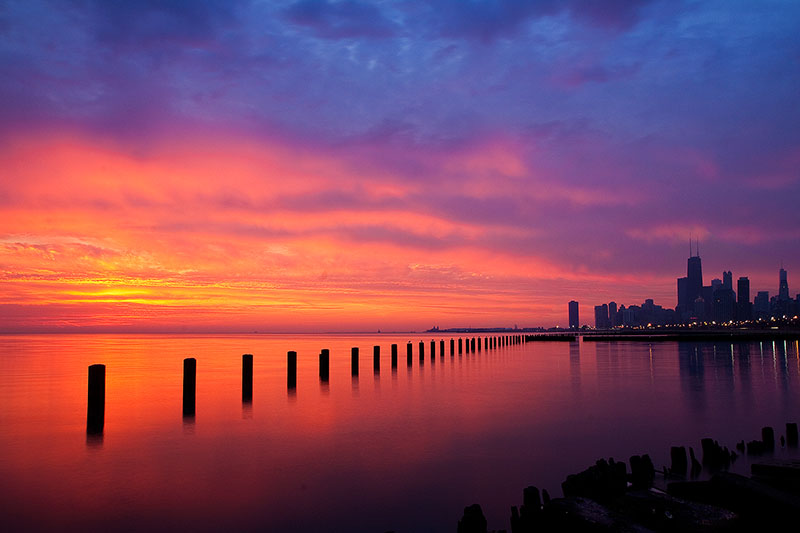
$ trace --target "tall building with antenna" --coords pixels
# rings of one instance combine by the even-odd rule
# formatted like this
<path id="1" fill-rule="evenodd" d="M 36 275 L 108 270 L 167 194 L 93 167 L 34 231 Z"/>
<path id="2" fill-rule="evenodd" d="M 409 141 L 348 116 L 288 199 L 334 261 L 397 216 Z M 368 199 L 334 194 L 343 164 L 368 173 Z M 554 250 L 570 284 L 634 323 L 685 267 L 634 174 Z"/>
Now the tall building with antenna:
<path id="1" fill-rule="evenodd" d="M 692 255 L 691 242 L 690 243 L 690 256 L 687 262 L 687 285 L 689 301 L 692 302 L 698 298 L 702 297 L 703 281 L 701 259 L 699 255 L 699 240 L 696 245 L 695 255 Z"/>
<path id="2" fill-rule="evenodd" d="M 702 264 L 699 254 L 699 241 L 696 242 L 696 248 L 693 249 L 692 240 L 690 237 L 689 244 L 689 250 L 690 254 L 687 263 L 687 276 L 682 278 L 677 278 L 678 306 L 675 310 L 679 313 L 679 318 L 685 321 L 691 318 L 697 318 L 696 308 L 698 309 L 696 302 L 697 298 L 702 298 L 703 294 Z"/>

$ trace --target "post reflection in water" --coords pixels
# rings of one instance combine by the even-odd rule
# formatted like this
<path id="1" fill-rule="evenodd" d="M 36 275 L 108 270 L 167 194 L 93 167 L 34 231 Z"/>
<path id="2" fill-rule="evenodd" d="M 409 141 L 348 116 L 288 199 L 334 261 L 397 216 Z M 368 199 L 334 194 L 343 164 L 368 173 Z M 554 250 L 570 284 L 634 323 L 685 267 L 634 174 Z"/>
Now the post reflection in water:
<path id="1" fill-rule="evenodd" d="M 491 338 L 461 357 L 438 357 L 435 364 L 418 365 L 419 337 L 383 335 L 233 336 L 97 336 L 0 336 L 0 411 L 2 415 L 0 513 L 11 529 L 109 529 L 124 515 L 131 529 L 148 529 L 167 523 L 187 529 L 224 529 L 325 530 L 333 522 L 345 530 L 441 531 L 451 529 L 466 505 L 479 501 L 492 529 L 508 528 L 508 506 L 517 502 L 521 488 L 534 484 L 557 496 L 565 476 L 593 463 L 598 457 L 650 453 L 657 468 L 668 463 L 669 445 L 696 445 L 708 435 L 728 446 L 760 436 L 760 427 L 800 421 L 798 341 L 750 343 L 535 342 L 494 346 Z M 353 346 L 382 346 L 388 365 L 391 344 L 416 348 L 405 373 L 392 368 L 390 386 L 380 387 L 380 361 L 374 365 L 373 386 L 363 387 L 352 361 Z M 104 435 L 86 436 L 86 368 L 95 362 L 109 365 Z M 184 401 L 181 364 L 189 353 L 197 360 L 195 414 L 176 419 Z M 242 354 L 255 352 L 251 400 L 243 400 Z M 330 349 L 329 368 L 320 375 L 320 348 Z M 49 509 L 47 513 L 21 513 L 18 509 Z"/>

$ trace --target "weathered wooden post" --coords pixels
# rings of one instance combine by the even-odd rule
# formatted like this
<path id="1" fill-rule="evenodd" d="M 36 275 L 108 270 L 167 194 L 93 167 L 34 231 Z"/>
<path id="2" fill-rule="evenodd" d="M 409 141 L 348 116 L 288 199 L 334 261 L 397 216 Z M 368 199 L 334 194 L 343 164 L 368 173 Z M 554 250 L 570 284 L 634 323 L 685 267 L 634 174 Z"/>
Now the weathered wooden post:
<path id="1" fill-rule="evenodd" d="M 373 365 L 374 373 L 377 373 L 376 374 L 380 372 L 380 346 L 376 345 L 373 349 Z"/>
<path id="2" fill-rule="evenodd" d="M 797 423 L 786 423 L 786 440 L 788 447 L 794 448 L 798 446 L 798 427 Z"/>
<path id="3" fill-rule="evenodd" d="M 410 340 L 407 344 L 407 366 L 410 367 L 412 366 L 412 357 L 413 347 L 411 342 Z"/>
<path id="4" fill-rule="evenodd" d="M 435 340 L 432 339 L 430 343 L 431 347 L 431 360 L 434 361 L 435 359 L 435 353 L 436 345 Z"/>
<path id="5" fill-rule="evenodd" d="M 473 337 L 471 340 L 471 351 L 474 353 L 476 349 L 476 339 Z"/>
<path id="6" fill-rule="evenodd" d="M 397 344 L 392 344 L 391 347 L 391 365 L 392 369 L 396 369 L 398 365 L 398 348 Z"/>
<path id="7" fill-rule="evenodd" d="M 87 424 L 86 428 L 87 434 L 103 434 L 104 426 L 105 394 L 105 364 L 93 364 L 88 367 L 88 386 L 87 409 Z"/>
<path id="8" fill-rule="evenodd" d="M 458 342 L 458 351 L 459 355 L 462 354 L 462 343 L 463 341 L 461 337 L 459 337 Z"/>
<path id="9" fill-rule="evenodd" d="M 451 357 L 454 356 L 455 350 L 455 339 L 451 338 L 450 341 L 450 353 Z"/>
<path id="10" fill-rule="evenodd" d="M 762 427 L 762 441 L 766 450 L 770 452 L 774 450 L 775 442 L 774 435 L 774 431 L 772 427 Z"/>
<path id="11" fill-rule="evenodd" d="M 670 450 L 671 462 L 671 472 L 676 475 L 685 476 L 688 468 L 688 461 L 685 447 L 672 446 Z"/>
<path id="12" fill-rule="evenodd" d="M 287 389 L 296 389 L 297 364 L 297 351 L 287 351 Z"/>
<path id="13" fill-rule="evenodd" d="M 329 349 L 322 349 L 319 355 L 319 377 L 322 382 L 329 382 Z"/>
<path id="14" fill-rule="evenodd" d="M 253 390 L 253 354 L 243 354 L 242 359 L 242 401 L 246 403 L 252 402 Z"/>
<path id="15" fill-rule="evenodd" d="M 183 362 L 183 416 L 195 416 L 196 398 L 196 358 L 186 358 Z"/>
<path id="16" fill-rule="evenodd" d="M 440 340 L 440 358 L 443 358 L 445 354 L 445 342 L 442 338 L 442 340 Z"/>
<path id="17" fill-rule="evenodd" d="M 351 376 L 358 376 L 359 372 L 359 347 L 351 347 Z"/>
<path id="18" fill-rule="evenodd" d="M 481 342 L 482 338 L 479 336 L 477 339 L 477 351 L 480 352 L 481 350 Z"/>

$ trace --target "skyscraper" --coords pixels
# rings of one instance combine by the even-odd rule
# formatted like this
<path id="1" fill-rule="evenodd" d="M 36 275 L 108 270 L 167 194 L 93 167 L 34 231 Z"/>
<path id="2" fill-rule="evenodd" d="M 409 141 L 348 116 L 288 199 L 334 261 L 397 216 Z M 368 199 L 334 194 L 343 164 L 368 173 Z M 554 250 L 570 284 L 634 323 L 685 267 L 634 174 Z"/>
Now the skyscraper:
<path id="1" fill-rule="evenodd" d="M 787 271 L 781 268 L 779 272 L 779 282 L 778 299 L 781 301 L 785 301 L 789 300 L 789 291 L 787 279 Z"/>
<path id="2" fill-rule="evenodd" d="M 768 291 L 759 291 L 756 296 L 753 302 L 753 311 L 754 317 L 759 319 L 768 318 L 770 309 L 769 295 Z"/>
<path id="3" fill-rule="evenodd" d="M 608 327 L 609 318 L 608 311 L 608 304 L 603 304 L 594 307 L 595 317 L 595 328 L 600 329 L 604 329 Z"/>
<path id="4" fill-rule="evenodd" d="M 724 289 L 726 289 L 733 290 L 732 281 L 732 272 L 730 271 L 724 271 L 723 274 L 723 282 L 722 284 Z"/>
<path id="5" fill-rule="evenodd" d="M 741 321 L 752 319 L 752 306 L 750 302 L 750 286 L 748 277 L 740 277 L 737 282 L 737 319 Z"/>
<path id="6" fill-rule="evenodd" d="M 569 310 L 569 325 L 570 329 L 577 329 L 580 327 L 579 320 L 579 306 L 578 302 L 573 300 L 569 302 L 568 306 Z"/>
<path id="7" fill-rule="evenodd" d="M 611 327 L 618 326 L 617 319 L 618 310 L 616 302 L 611 301 L 608 305 L 608 309 L 609 321 L 608 326 Z"/>
<path id="8" fill-rule="evenodd" d="M 692 302 L 696 299 L 702 296 L 702 290 L 703 284 L 701 259 L 698 255 L 689 257 L 687 264 L 688 292 L 689 301 Z"/>

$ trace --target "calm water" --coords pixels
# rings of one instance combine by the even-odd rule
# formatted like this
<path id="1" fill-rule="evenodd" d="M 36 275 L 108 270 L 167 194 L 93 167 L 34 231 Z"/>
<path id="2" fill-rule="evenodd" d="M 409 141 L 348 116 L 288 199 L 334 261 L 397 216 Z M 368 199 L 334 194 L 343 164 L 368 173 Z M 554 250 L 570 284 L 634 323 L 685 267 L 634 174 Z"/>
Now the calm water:
<path id="1" fill-rule="evenodd" d="M 430 356 L 430 335 L 272 336 L 0 336 L 0 520 L 14 529 L 151 529 L 331 531 L 453 531 L 465 505 L 480 502 L 491 528 L 508 528 L 509 505 L 521 503 L 521 489 L 532 483 L 558 496 L 564 475 L 586 468 L 601 456 L 626 459 L 634 453 L 650 453 L 657 468 L 668 463 L 669 445 L 699 445 L 699 439 L 710 435 L 725 445 L 760 437 L 760 427 L 772 424 L 781 435 L 786 421 L 800 421 L 800 361 L 797 342 L 730 344 L 660 343 L 532 343 L 452 357 Z M 100 440 L 85 435 L 87 365 L 107 364 L 105 433 Z M 182 358 L 197 357 L 197 403 L 195 419 L 182 418 Z M 241 356 L 254 353 L 254 397 L 251 405 L 241 403 Z M 298 351 L 297 393 L 288 394 L 286 384 L 286 350 Z M 322 347 L 331 349 L 329 384 L 319 383 L 317 355 Z M 361 348 L 360 375 L 355 381 L 350 374 L 350 347 Z M 381 374 L 373 375 L 372 345 L 381 345 Z M 399 368 L 391 371 L 390 344 L 399 344 Z M 413 367 L 406 367 L 406 341 L 414 341 Z M 418 341 L 426 340 L 424 366 L 419 364 Z"/>

